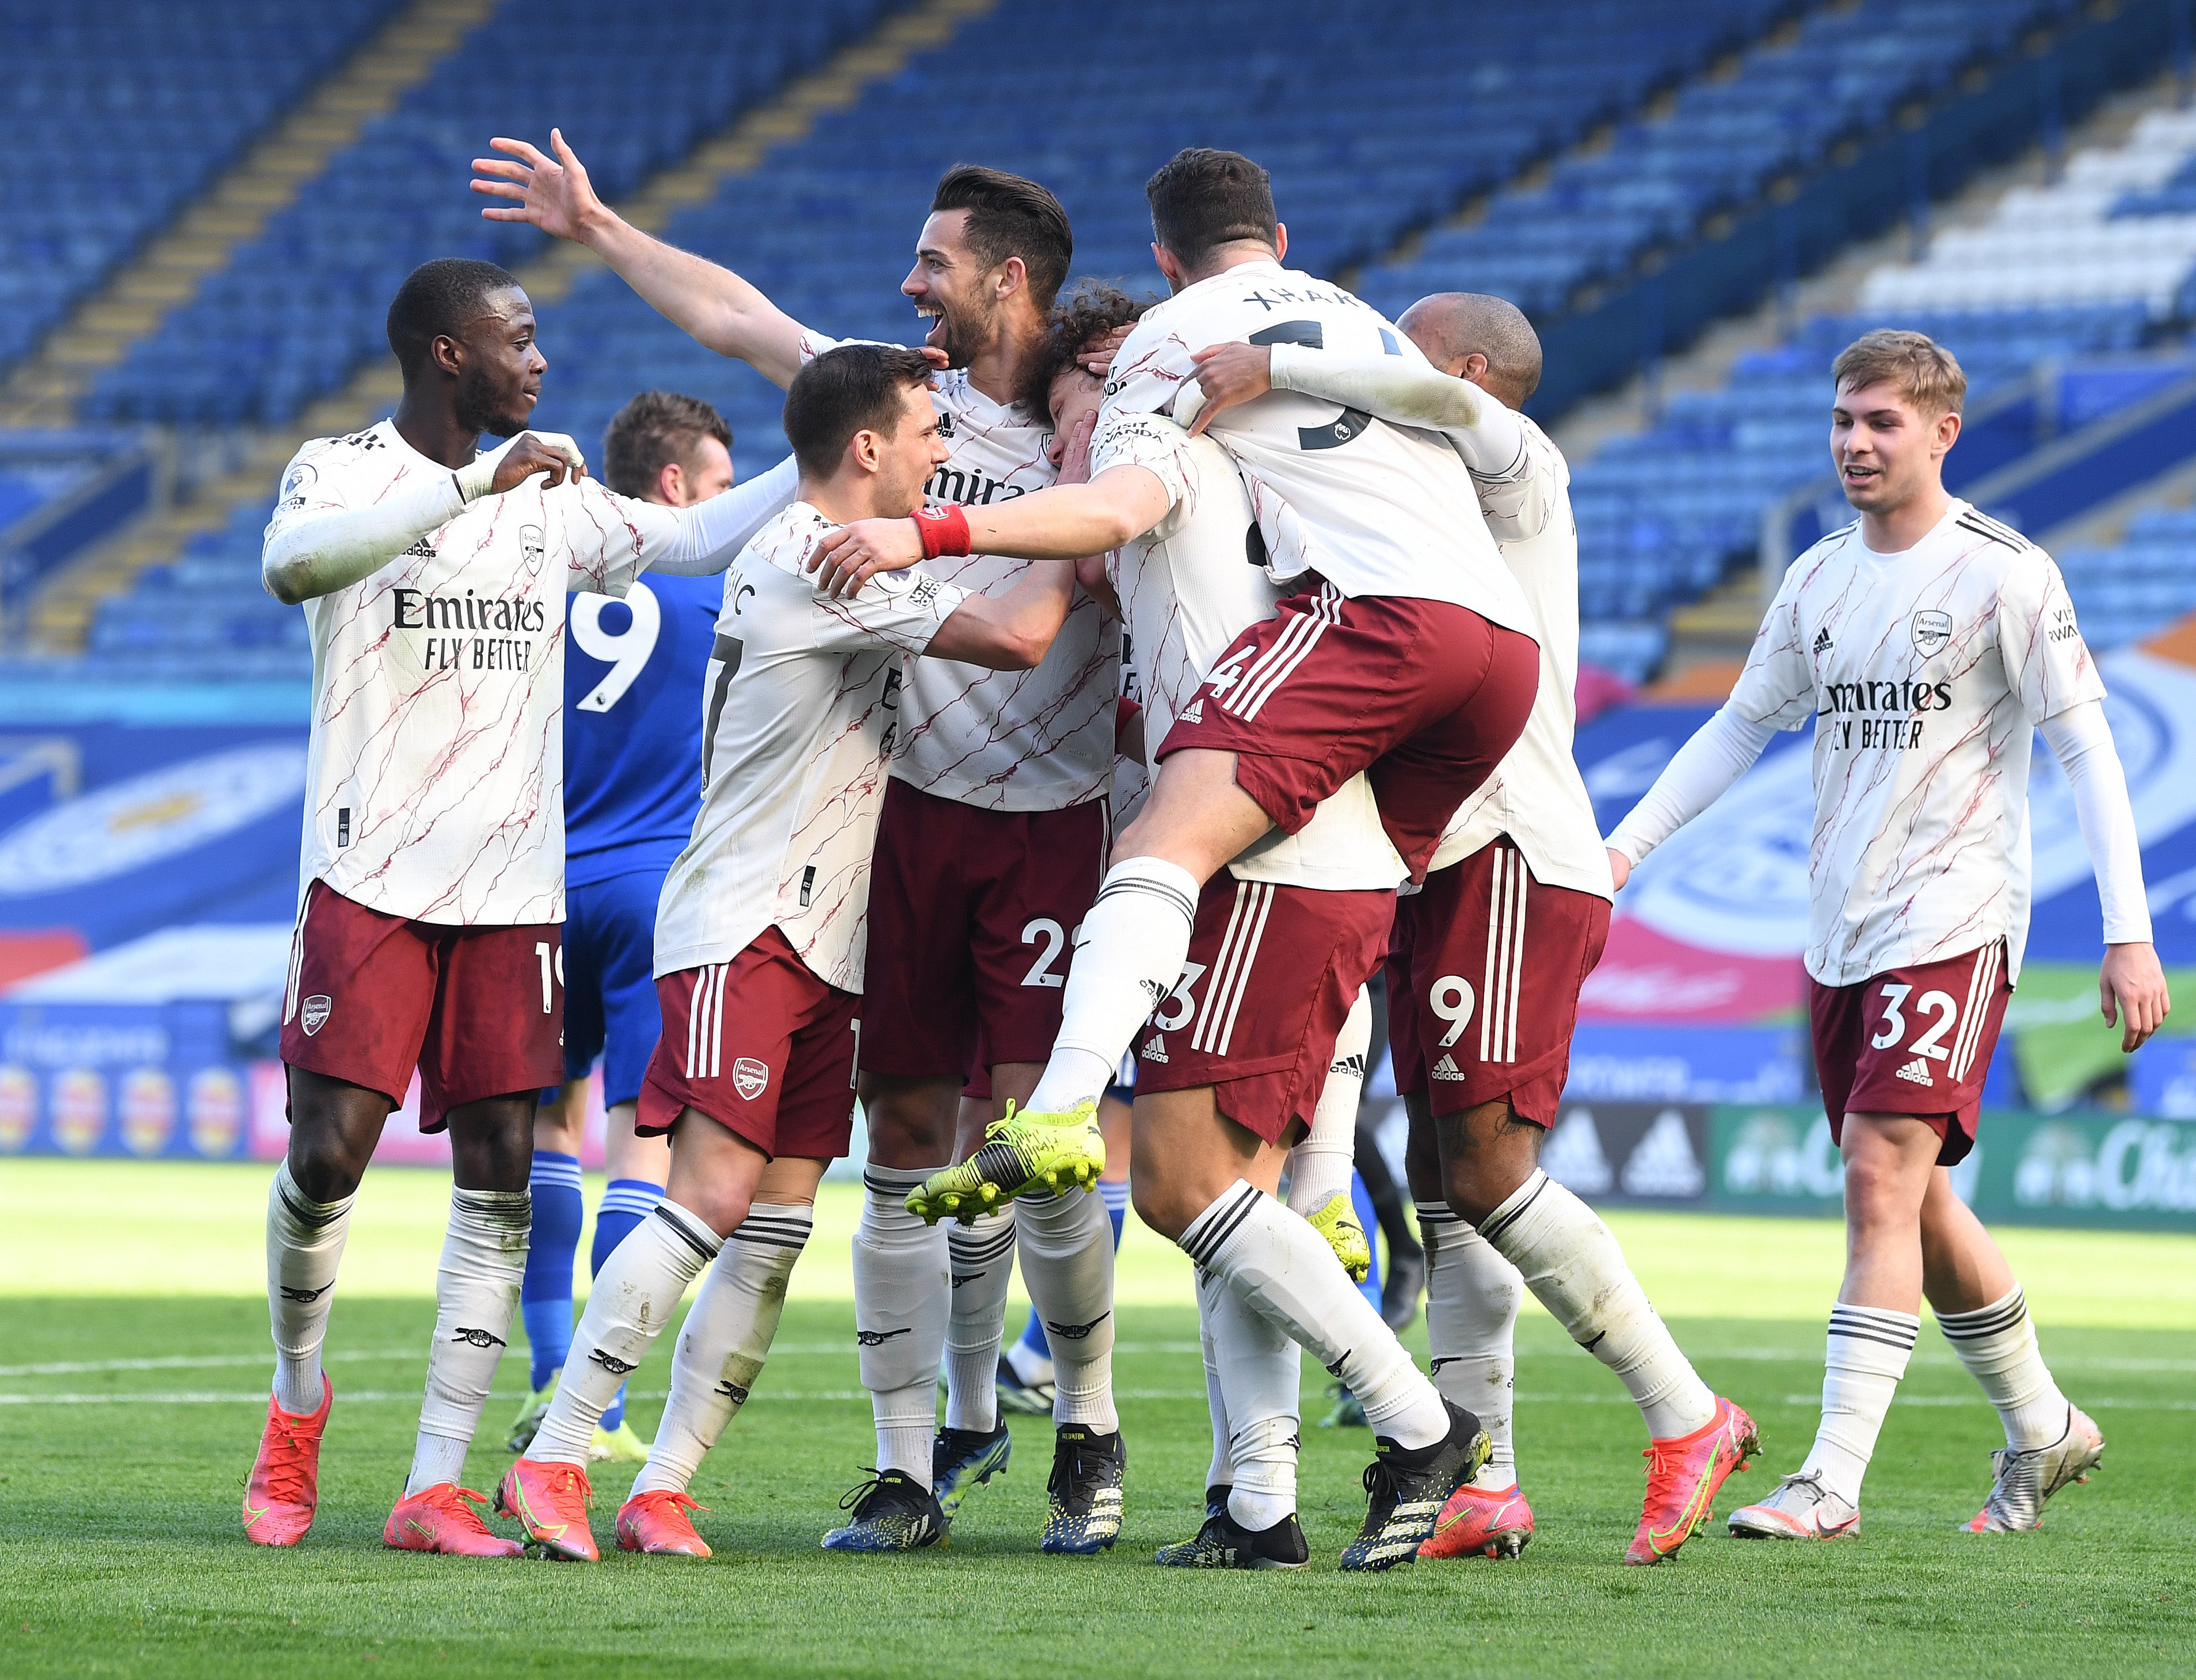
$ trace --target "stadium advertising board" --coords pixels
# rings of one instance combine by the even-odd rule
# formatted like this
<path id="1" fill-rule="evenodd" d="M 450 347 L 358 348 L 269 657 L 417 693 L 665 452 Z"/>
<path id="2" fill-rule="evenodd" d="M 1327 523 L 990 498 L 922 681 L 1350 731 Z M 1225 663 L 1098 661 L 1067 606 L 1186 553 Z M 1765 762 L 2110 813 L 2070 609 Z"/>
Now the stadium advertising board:
<path id="1" fill-rule="evenodd" d="M 2086 1113 L 2044 1116 L 2024 1111 L 1984 1111 L 1974 1151 L 1951 1172 L 1955 1187 L 1985 1221 L 1994 1223 L 2196 1231 L 2196 1122 L 2130 1115 Z M 1725 1106 L 1709 1111 L 1708 1206 L 1729 1211 L 1829 1215 L 1842 1211 L 1840 1158 L 1818 1106 Z"/>

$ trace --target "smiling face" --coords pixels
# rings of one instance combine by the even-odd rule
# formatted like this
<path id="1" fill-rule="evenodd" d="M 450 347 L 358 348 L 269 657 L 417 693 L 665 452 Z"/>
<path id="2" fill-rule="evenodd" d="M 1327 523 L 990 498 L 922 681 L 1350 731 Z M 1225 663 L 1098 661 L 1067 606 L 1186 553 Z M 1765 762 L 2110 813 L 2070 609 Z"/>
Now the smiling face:
<path id="1" fill-rule="evenodd" d="M 514 286 L 497 289 L 483 297 L 483 313 L 471 320 L 453 338 L 436 341 L 436 358 L 457 377 L 454 398 L 455 419 L 464 430 L 507 438 L 524 430 L 540 395 L 546 361 L 535 345 L 535 317 L 525 292 Z"/>
<path id="2" fill-rule="evenodd" d="M 986 269 L 968 244 L 965 229 L 970 213 L 965 209 L 932 212 L 919 235 L 916 261 L 901 287 L 928 325 L 924 347 L 944 351 L 950 367 L 964 367 L 1000 337 L 998 269 Z"/>
<path id="3" fill-rule="evenodd" d="M 910 517 L 925 504 L 925 487 L 936 468 L 950 459 L 950 453 L 939 432 L 935 407 L 927 384 L 900 386 L 901 408 L 896 425 L 890 434 L 870 430 L 858 432 L 851 446 L 858 456 L 867 454 L 874 459 L 873 508 L 877 517 Z"/>
<path id="4" fill-rule="evenodd" d="M 1943 459 L 1958 436 L 1961 421 L 1956 413 L 1933 414 L 1922 408 L 1896 384 L 1885 378 L 1864 386 L 1841 385 L 1837 391 L 1832 417 L 1831 443 L 1835 466 L 1848 503 L 1864 514 L 1882 517 L 1893 512 L 1940 482 Z"/>

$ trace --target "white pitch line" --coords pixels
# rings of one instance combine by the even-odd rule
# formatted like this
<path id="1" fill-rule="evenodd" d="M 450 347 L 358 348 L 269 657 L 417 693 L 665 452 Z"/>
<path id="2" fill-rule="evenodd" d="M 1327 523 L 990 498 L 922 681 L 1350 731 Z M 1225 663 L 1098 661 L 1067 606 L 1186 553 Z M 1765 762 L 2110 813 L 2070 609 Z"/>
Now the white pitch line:
<path id="1" fill-rule="evenodd" d="M 219 1355 L 175 1356 L 86 1361 L 49 1362 L 14 1366 L 0 1366 L 0 1377 L 94 1373 L 116 1371 L 272 1365 L 272 1348 L 263 1352 Z M 324 1353 L 323 1363 L 425 1360 L 427 1352 L 423 1347 L 398 1350 L 338 1350 Z"/>

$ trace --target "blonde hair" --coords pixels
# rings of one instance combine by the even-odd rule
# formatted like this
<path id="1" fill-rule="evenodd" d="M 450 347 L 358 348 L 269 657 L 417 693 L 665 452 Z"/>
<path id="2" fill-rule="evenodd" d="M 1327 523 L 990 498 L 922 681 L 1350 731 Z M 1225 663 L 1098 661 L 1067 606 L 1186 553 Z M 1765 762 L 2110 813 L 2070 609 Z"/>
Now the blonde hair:
<path id="1" fill-rule="evenodd" d="M 1961 413 L 1967 388 L 1967 378 L 1952 354 L 1921 332 L 1893 329 L 1875 329 L 1864 334 L 1838 355 L 1832 366 L 1835 387 L 1859 389 L 1880 382 L 1892 383 L 1918 409 L 1930 415 Z"/>

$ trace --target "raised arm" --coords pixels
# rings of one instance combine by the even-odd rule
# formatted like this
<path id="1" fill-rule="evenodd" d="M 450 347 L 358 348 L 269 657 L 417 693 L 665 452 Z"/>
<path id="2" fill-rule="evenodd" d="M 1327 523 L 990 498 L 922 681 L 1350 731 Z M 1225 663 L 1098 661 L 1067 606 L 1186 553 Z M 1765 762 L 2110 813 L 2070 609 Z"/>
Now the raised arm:
<path id="1" fill-rule="evenodd" d="M 428 474 L 421 483 L 366 507 L 314 512 L 271 523 L 263 549 L 263 586 L 278 600 L 292 605 L 335 592 L 373 574 L 425 534 L 452 519 L 471 500 L 506 493 L 536 475 L 546 475 L 551 487 L 584 476 L 585 465 L 573 441 L 559 435 L 524 433 L 504 448 L 446 474 Z"/>
<path id="2" fill-rule="evenodd" d="M 803 328 L 753 285 L 727 268 L 667 244 L 625 222 L 595 193 L 583 165 L 557 130 L 552 129 L 552 156 L 522 140 L 497 137 L 490 144 L 506 157 L 473 159 L 473 192 L 507 202 L 483 208 L 487 219 L 527 222 L 592 250 L 656 309 L 703 344 L 722 355 L 744 361 L 781 388 L 789 384 L 800 365 Z"/>
<path id="3" fill-rule="evenodd" d="M 2167 984 L 2152 943 L 2153 930 L 2142 878 L 2140 846 L 2124 772 L 2100 701 L 2088 700 L 2045 719 L 2040 729 L 2067 776 L 2084 842 L 2096 875 L 2106 953 L 2101 970 L 2100 1008 L 2106 1025 L 2122 1026 L 2124 1051 L 2133 1051 L 2156 1031 L 2170 1008 Z"/>
<path id="4" fill-rule="evenodd" d="M 676 521 L 676 534 L 656 549 L 643 549 L 641 569 L 676 575 L 708 575 L 724 572 L 761 527 L 792 502 L 798 492 L 798 469 L 790 455 L 766 472 L 707 500 L 673 511 Z"/>

